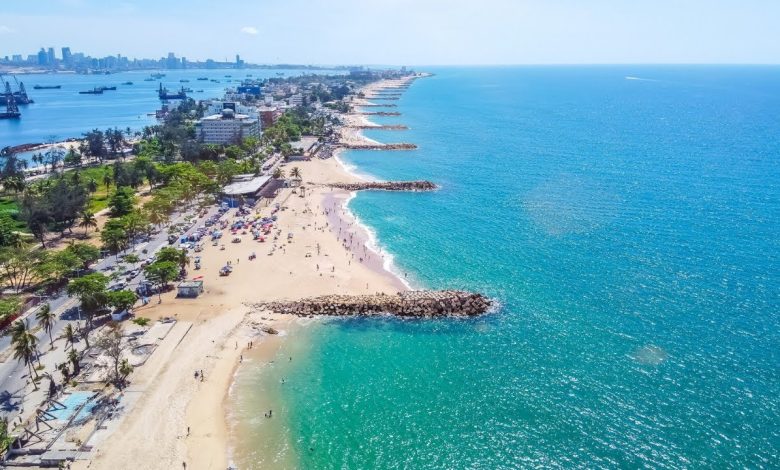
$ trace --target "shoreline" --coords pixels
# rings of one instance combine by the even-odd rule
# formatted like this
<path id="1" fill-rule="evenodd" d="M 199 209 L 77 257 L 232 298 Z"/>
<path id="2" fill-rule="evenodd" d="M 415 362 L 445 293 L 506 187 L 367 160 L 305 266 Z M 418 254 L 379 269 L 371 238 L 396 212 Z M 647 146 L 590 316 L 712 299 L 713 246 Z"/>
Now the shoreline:
<path id="1" fill-rule="evenodd" d="M 347 294 L 392 293 L 407 289 L 400 277 L 384 268 L 388 263 L 376 241 L 377 252 L 369 254 L 372 233 L 347 207 L 354 192 L 322 186 L 327 183 L 362 181 L 361 177 L 349 171 L 336 157 L 283 164 L 300 168 L 306 188 L 305 196 L 285 187 L 267 206 L 256 208 L 256 214 L 269 215 L 274 202 L 283 206 L 273 231 L 294 233 L 294 239 L 257 243 L 248 236 L 239 244 L 226 243 L 224 251 L 205 242 L 202 253 L 202 269 L 190 275 L 203 276 L 206 292 L 196 299 L 175 299 L 175 293 L 163 294 L 163 301 L 135 309 L 136 316 L 154 320 L 168 316 L 177 317 L 176 334 L 168 336 L 143 367 L 134 373 L 126 394 L 136 397 L 109 431 L 105 431 L 99 440 L 89 442 L 96 450 L 75 461 L 72 468 L 120 468 L 132 459 L 142 468 L 177 468 L 186 463 L 188 469 L 226 469 L 232 459 L 240 460 L 242 449 L 236 448 L 230 422 L 230 393 L 244 353 L 271 359 L 282 345 L 294 345 L 303 334 L 271 335 L 262 330 L 270 328 L 285 332 L 299 328 L 298 319 L 268 312 L 251 312 L 246 303 L 271 300 L 284 300 L 337 293 Z M 218 276 L 219 269 L 231 259 L 235 270 L 231 277 Z M 150 435 L 158 444 L 141 455 L 137 455 L 137 448 L 146 448 Z M 204 372 L 205 381 L 193 379 L 193 372 Z M 232 210 L 223 218 L 233 221 L 236 212 Z M 257 258 L 247 262 L 248 255 L 257 252 Z M 245 350 L 250 342 L 254 342 L 252 351 Z M 365 253 L 365 263 L 358 260 Z"/>

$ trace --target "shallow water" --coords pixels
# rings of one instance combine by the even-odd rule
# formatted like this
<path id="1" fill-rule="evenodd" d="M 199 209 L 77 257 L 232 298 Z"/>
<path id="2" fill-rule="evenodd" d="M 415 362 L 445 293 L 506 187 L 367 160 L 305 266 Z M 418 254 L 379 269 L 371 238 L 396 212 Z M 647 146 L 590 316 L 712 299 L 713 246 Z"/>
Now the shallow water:
<path id="1" fill-rule="evenodd" d="M 306 360 L 285 372 L 287 388 L 277 397 L 286 411 L 278 418 L 301 468 L 308 468 L 727 467 L 778 467 L 780 408 L 779 258 L 780 250 L 780 67 L 619 67 L 437 68 L 435 77 L 417 81 L 398 103 L 402 117 L 377 118 L 375 122 L 409 124 L 411 131 L 367 131 L 366 135 L 384 142 L 409 141 L 421 146 L 413 152 L 349 152 L 344 158 L 360 170 L 384 179 L 431 179 L 443 188 L 431 194 L 361 193 L 349 205 L 416 284 L 432 288 L 466 288 L 485 292 L 502 302 L 499 312 L 475 320 L 400 321 L 389 319 L 329 320 L 307 338 Z M 264 369 L 246 366 L 235 389 L 239 403 L 260 391 Z M 258 461 L 246 457 L 241 468 L 255 468 Z M 239 415 L 249 436 L 255 429 Z"/>

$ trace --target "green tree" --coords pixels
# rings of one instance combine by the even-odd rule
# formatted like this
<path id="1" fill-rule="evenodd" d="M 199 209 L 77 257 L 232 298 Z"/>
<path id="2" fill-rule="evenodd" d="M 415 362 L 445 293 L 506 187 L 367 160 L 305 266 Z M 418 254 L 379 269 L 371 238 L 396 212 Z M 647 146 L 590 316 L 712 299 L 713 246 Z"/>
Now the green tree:
<path id="1" fill-rule="evenodd" d="M 302 178 L 300 169 L 297 167 L 293 167 L 290 174 L 291 176 L 292 177 L 298 180 L 301 180 Z"/>
<path id="2" fill-rule="evenodd" d="M 68 323 L 65 327 L 63 331 L 63 335 L 65 338 L 67 343 L 72 347 L 74 347 L 76 339 L 76 333 L 71 323 Z"/>
<path id="3" fill-rule="evenodd" d="M 70 281 L 67 288 L 68 295 L 77 297 L 81 303 L 81 308 L 86 317 L 86 328 L 84 333 L 84 337 L 87 350 L 90 346 L 89 345 L 88 335 L 92 328 L 94 316 L 108 304 L 108 293 L 106 290 L 108 283 L 108 278 L 104 275 L 100 273 L 93 273 Z"/>
<path id="4" fill-rule="evenodd" d="M 0 280 L 5 282 L 18 293 L 30 285 L 37 277 L 39 266 L 44 260 L 44 252 L 39 250 L 35 250 L 27 246 L 19 248 L 14 248 L 8 247 L 0 249 Z"/>
<path id="5" fill-rule="evenodd" d="M 118 253 L 126 248 L 128 243 L 128 235 L 125 229 L 124 222 L 120 219 L 111 219 L 106 222 L 101 233 L 101 239 L 104 248 L 110 252 L 118 255 Z"/>
<path id="6" fill-rule="evenodd" d="M 118 187 L 111 196 L 109 200 L 109 206 L 111 210 L 111 217 L 120 217 L 129 214 L 133 209 L 135 202 L 135 196 L 133 190 L 128 187 Z"/>
<path id="7" fill-rule="evenodd" d="M 131 291 L 127 290 L 119 290 L 119 291 L 108 292 L 108 304 L 114 308 L 119 311 L 128 310 L 135 304 L 137 297 L 135 293 Z"/>
<path id="8" fill-rule="evenodd" d="M 53 349 L 53 344 L 52 331 L 54 324 L 56 321 L 56 314 L 51 311 L 51 307 L 49 303 L 43 303 L 36 312 L 35 317 L 38 321 L 39 325 L 46 331 L 50 338 L 50 345 Z"/>
<path id="9" fill-rule="evenodd" d="M 178 249 L 171 247 L 162 247 L 157 253 L 155 259 L 156 262 L 161 262 L 168 261 L 173 263 L 183 270 L 189 263 L 189 259 L 185 250 L 183 249 Z"/>
<path id="10" fill-rule="evenodd" d="M 167 285 L 178 277 L 179 269 L 175 262 L 169 261 L 157 261 L 145 267 L 144 270 L 147 280 L 157 285 L 160 293 L 158 297 L 161 302 L 161 292 Z"/>
<path id="11" fill-rule="evenodd" d="M 33 364 L 38 355 L 37 345 L 38 339 L 30 332 L 29 327 L 26 321 L 17 320 L 12 327 L 12 340 L 13 358 L 25 364 L 29 368 L 31 380 L 36 391 L 37 387 L 36 382 L 38 378 L 37 372 L 33 366 Z"/>
<path id="12" fill-rule="evenodd" d="M 98 225 L 97 219 L 92 212 L 88 210 L 84 210 L 81 214 L 81 219 L 79 223 L 79 227 L 85 229 L 84 236 L 87 237 L 88 229 L 91 228 L 97 229 Z"/>
<path id="13" fill-rule="evenodd" d="M 100 250 L 96 247 L 87 243 L 75 242 L 68 245 L 65 250 L 73 253 L 82 261 L 82 268 L 86 268 L 92 263 L 100 258 Z"/>

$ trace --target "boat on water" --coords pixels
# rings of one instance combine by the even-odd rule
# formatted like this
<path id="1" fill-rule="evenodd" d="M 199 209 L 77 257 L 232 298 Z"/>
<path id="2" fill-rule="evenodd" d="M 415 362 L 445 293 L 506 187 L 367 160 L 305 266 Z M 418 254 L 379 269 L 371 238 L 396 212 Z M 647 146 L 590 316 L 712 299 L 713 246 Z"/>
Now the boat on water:
<path id="1" fill-rule="evenodd" d="M 182 80 L 178 80 L 182 83 L 187 83 L 191 80 L 185 79 L 180 79 Z"/>
<path id="2" fill-rule="evenodd" d="M 225 78 L 230 78 L 233 76 L 229 75 L 225 75 Z"/>
<path id="3" fill-rule="evenodd" d="M 187 98 L 185 89 L 182 87 L 180 91 L 176 92 L 170 92 L 160 83 L 158 91 L 158 95 L 159 99 L 164 100 L 174 100 L 185 99 Z"/>
<path id="4" fill-rule="evenodd" d="M 182 92 L 189 93 L 193 92 L 193 90 L 191 88 L 187 87 L 182 87 L 181 90 Z"/>
<path id="5" fill-rule="evenodd" d="M 122 85 L 133 85 L 133 82 L 131 81 L 127 81 L 129 82 L 123 82 Z"/>
<path id="6" fill-rule="evenodd" d="M 166 74 L 162 73 L 154 73 L 150 75 L 153 78 L 158 79 L 162 78 L 166 76 Z"/>
<path id="7" fill-rule="evenodd" d="M 105 86 L 101 86 L 100 89 L 104 91 L 114 91 L 118 88 L 115 86 L 109 87 Z"/>
<path id="8" fill-rule="evenodd" d="M 37 90 L 50 89 L 61 89 L 61 85 L 35 85 L 34 84 L 33 89 Z"/>
<path id="9" fill-rule="evenodd" d="M 216 83 L 220 83 L 220 81 L 216 79 L 212 79 L 209 81 Z"/>
<path id="10" fill-rule="evenodd" d="M 77 93 L 82 94 L 95 94 L 95 95 L 99 94 L 103 94 L 104 91 L 103 88 L 97 87 L 91 90 L 81 91 L 80 91 Z"/>
<path id="11" fill-rule="evenodd" d="M 155 79 L 151 78 L 145 78 L 144 81 L 155 81 Z"/>
<path id="12" fill-rule="evenodd" d="M 203 81 L 207 81 L 209 80 L 208 77 L 198 77 L 197 80 Z"/>
<path id="13" fill-rule="evenodd" d="M 205 91 L 202 89 L 200 89 L 195 91 L 198 93 L 202 93 Z"/>

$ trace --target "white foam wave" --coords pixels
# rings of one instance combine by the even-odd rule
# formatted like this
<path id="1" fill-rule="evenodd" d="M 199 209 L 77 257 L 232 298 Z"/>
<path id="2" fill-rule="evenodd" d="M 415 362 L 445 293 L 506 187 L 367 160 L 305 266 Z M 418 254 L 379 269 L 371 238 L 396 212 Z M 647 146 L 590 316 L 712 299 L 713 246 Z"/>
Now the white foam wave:
<path id="1" fill-rule="evenodd" d="M 338 152 L 337 152 L 334 158 L 342 167 L 347 173 L 356 178 L 371 182 L 376 182 L 381 181 L 374 176 L 370 174 L 359 171 L 356 165 L 347 162 L 342 159 Z"/>
<path id="2" fill-rule="evenodd" d="M 404 274 L 400 270 L 394 262 L 394 255 L 381 245 L 375 230 L 363 222 L 349 207 L 350 202 L 358 195 L 353 190 L 345 201 L 343 206 L 346 213 L 366 235 L 366 241 L 364 244 L 368 250 L 378 256 L 383 260 L 382 265 L 383 269 L 397 278 L 402 285 L 411 290 L 413 289 L 412 285 Z"/>

